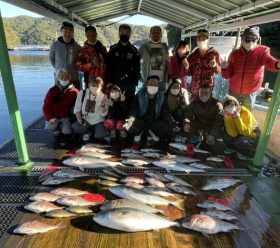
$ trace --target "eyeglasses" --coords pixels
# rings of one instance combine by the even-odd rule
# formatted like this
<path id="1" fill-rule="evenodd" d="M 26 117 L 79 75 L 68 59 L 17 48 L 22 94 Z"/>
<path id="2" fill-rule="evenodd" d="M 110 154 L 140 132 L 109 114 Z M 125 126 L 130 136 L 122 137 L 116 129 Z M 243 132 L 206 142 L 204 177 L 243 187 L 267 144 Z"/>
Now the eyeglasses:
<path id="1" fill-rule="evenodd" d="M 251 42 L 255 42 L 258 38 L 254 37 L 245 37 L 244 36 L 243 41 L 247 43 Z"/>

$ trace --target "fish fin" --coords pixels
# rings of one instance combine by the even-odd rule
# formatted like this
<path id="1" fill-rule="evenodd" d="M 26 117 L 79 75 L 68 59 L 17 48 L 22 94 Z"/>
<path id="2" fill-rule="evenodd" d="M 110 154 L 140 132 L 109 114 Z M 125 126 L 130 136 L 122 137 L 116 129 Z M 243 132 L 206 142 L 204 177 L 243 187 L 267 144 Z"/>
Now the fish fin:
<path id="1" fill-rule="evenodd" d="M 84 172 L 84 168 L 82 166 L 78 166 L 79 169 L 83 172 Z"/>
<path id="2" fill-rule="evenodd" d="M 224 192 L 223 189 L 217 189 L 218 191 L 223 192 Z"/>
<path id="3" fill-rule="evenodd" d="M 65 228 L 66 226 L 66 224 L 62 222 L 54 226 L 57 228 Z"/>
<path id="4" fill-rule="evenodd" d="M 184 199 L 181 199 L 177 200 L 175 202 L 171 202 L 170 204 L 176 207 L 181 210 L 185 210 L 184 207 Z"/>
<path id="5" fill-rule="evenodd" d="M 202 232 L 201 232 L 205 237 L 210 238 L 208 234 L 202 230 Z"/>

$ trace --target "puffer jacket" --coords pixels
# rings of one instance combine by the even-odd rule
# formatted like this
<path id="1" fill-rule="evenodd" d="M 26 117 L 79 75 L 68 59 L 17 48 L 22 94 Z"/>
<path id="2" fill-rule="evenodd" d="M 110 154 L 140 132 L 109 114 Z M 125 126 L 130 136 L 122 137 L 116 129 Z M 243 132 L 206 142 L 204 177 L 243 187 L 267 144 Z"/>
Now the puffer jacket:
<path id="1" fill-rule="evenodd" d="M 220 72 L 220 61 L 221 63 L 220 57 L 218 51 L 213 48 L 209 48 L 206 53 L 202 56 L 199 52 L 199 49 L 197 49 L 189 55 L 188 60 L 189 64 L 189 68 L 187 72 L 187 75 L 192 77 L 190 88 L 191 93 L 197 93 L 200 86 L 208 85 L 208 86 L 212 87 L 214 83 L 213 80 L 215 74 Z M 210 67 L 209 62 L 214 59 L 216 60 L 217 66 L 213 68 L 214 67 Z"/>
<path id="2" fill-rule="evenodd" d="M 226 70 L 222 70 L 221 74 L 224 78 L 229 79 L 229 89 L 232 93 L 237 94 L 250 94 L 256 92 L 260 89 L 264 76 L 264 69 L 274 72 L 278 71 L 277 66 L 277 60 L 270 55 L 270 49 L 265 46 L 259 45 L 252 50 L 248 52 L 242 47 L 236 50 L 232 51 L 230 55 L 228 61 L 228 67 Z"/>

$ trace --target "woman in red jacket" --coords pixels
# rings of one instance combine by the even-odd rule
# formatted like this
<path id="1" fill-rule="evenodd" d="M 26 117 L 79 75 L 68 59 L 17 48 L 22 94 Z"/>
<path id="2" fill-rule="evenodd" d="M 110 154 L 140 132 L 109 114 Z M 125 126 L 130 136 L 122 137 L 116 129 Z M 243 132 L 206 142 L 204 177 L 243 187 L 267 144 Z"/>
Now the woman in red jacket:
<path id="1" fill-rule="evenodd" d="M 224 61 L 221 66 L 222 68 L 222 77 L 229 79 L 229 94 L 233 96 L 244 106 L 250 110 L 252 110 L 254 106 L 257 94 L 262 84 L 264 76 L 264 69 L 274 72 L 278 71 L 280 67 L 280 62 L 276 59 L 270 55 L 270 50 L 267 46 L 258 45 L 257 43 L 260 37 L 259 32 L 259 27 L 246 28 L 241 37 L 241 47 L 231 52 L 229 56 L 228 62 Z"/>

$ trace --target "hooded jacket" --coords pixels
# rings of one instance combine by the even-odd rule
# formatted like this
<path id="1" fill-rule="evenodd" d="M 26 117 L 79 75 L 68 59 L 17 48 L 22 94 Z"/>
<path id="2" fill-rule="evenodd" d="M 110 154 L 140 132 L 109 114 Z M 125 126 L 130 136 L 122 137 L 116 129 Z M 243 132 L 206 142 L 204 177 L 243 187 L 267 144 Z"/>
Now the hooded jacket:
<path id="1" fill-rule="evenodd" d="M 227 79 L 229 79 L 229 89 L 232 93 L 237 94 L 250 94 L 256 92 L 260 89 L 264 76 L 264 68 L 272 72 L 278 72 L 277 64 L 278 60 L 274 58 L 270 55 L 270 49 L 265 46 L 259 45 L 248 52 L 242 47 L 236 50 L 232 51 L 230 55 L 228 61 L 228 68 L 221 71 L 222 76 Z"/>
<path id="2" fill-rule="evenodd" d="M 70 43 L 65 43 L 62 37 L 60 37 L 50 46 L 49 55 L 49 59 L 53 67 L 57 70 L 62 68 L 63 69 L 67 69 L 70 73 L 70 79 L 72 82 L 80 80 L 79 79 L 77 64 L 76 66 L 78 55 L 80 52 L 81 48 L 79 44 L 73 39 L 72 39 Z"/>

